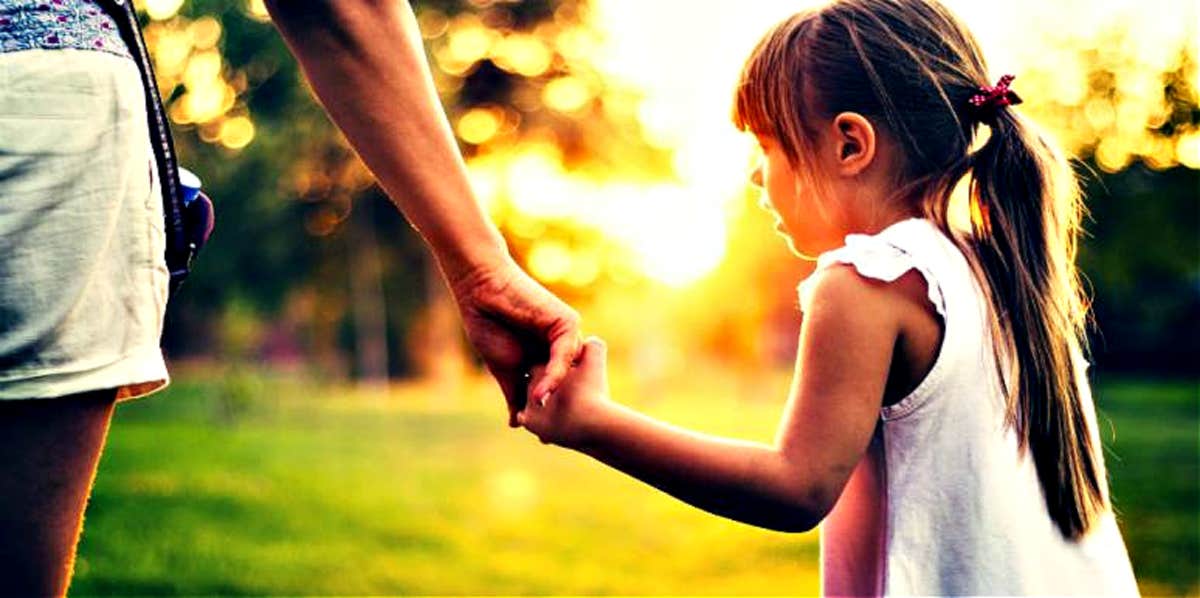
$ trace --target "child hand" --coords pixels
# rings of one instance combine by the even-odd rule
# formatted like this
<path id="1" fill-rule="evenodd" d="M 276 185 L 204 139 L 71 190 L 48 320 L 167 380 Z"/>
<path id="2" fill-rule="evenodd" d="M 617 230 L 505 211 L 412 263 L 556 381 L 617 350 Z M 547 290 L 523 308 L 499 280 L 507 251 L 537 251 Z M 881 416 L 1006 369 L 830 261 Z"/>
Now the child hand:
<path id="1" fill-rule="evenodd" d="M 609 393 L 606 366 L 606 346 L 602 340 L 592 337 L 586 341 L 575 364 L 554 393 L 548 396 L 544 404 L 535 397 L 529 396 L 524 409 L 517 416 L 518 423 L 539 437 L 543 443 L 551 443 L 570 448 L 577 448 L 587 441 L 587 436 L 607 403 Z M 538 382 L 545 374 L 545 368 L 538 366 L 531 371 L 530 389 L 536 387 Z"/>

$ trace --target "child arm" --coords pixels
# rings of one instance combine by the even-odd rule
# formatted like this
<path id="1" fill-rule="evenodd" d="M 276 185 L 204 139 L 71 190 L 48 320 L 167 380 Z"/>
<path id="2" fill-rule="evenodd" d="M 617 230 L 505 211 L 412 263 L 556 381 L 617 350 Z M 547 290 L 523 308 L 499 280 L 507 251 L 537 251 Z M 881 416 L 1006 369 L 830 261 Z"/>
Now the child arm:
<path id="1" fill-rule="evenodd" d="M 781 531 L 804 531 L 813 528 L 832 508 L 869 442 L 875 426 L 900 325 L 900 311 L 888 285 L 859 277 L 850 266 L 833 266 L 819 272 L 802 329 L 793 385 L 774 444 L 766 444 L 714 437 L 669 425 L 607 400 L 603 343 L 588 341 L 579 365 L 545 406 L 532 400 L 519 419 L 543 440 L 573 448 L 706 511 L 747 523 Z"/>

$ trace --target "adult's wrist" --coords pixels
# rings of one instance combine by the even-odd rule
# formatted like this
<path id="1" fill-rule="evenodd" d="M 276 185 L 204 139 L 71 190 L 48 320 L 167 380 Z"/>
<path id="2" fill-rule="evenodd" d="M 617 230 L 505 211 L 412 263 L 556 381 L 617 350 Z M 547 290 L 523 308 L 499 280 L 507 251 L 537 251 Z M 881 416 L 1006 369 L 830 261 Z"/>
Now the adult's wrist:
<path id="1" fill-rule="evenodd" d="M 451 289 L 457 292 L 471 286 L 475 282 L 485 280 L 517 266 L 508 252 L 503 238 L 497 231 L 482 238 L 459 242 L 450 240 L 440 241 L 429 239 L 429 243 L 439 267 Z"/>

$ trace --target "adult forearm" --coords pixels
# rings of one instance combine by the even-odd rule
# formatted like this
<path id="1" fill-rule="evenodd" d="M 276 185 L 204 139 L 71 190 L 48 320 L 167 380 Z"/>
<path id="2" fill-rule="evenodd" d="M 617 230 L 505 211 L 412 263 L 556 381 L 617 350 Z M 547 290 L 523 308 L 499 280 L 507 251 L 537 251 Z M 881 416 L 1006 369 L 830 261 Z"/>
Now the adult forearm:
<path id="1" fill-rule="evenodd" d="M 412 9 L 407 2 L 396 0 L 270 0 L 266 3 L 275 22 L 325 108 L 387 192 L 430 245 L 447 275 L 453 279 L 507 260 L 506 245 L 473 194 L 462 159 L 435 90 Z"/>
<path id="2" fill-rule="evenodd" d="M 703 435 L 657 421 L 618 404 L 609 404 L 577 450 L 692 505 L 718 515 L 765 528 L 793 532 L 810 530 L 823 516 L 810 502 L 804 485 L 803 474 L 774 447 L 762 444 Z"/>

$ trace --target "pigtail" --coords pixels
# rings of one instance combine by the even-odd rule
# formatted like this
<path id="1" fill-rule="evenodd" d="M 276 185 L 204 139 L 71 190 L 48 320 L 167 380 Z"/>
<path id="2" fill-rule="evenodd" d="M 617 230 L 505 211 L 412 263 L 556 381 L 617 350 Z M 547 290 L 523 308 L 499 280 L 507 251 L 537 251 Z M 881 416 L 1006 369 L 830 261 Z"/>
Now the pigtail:
<path id="1" fill-rule="evenodd" d="M 973 234 L 968 242 L 978 273 L 985 281 L 993 313 L 992 326 L 1000 378 L 1007 401 L 1007 419 L 1017 433 L 1021 449 L 1031 451 L 1049 513 L 1065 538 L 1079 538 L 1087 532 L 1106 507 L 1102 466 L 1086 400 L 1082 361 L 1085 342 L 1086 309 L 1075 267 L 1076 241 L 1083 209 L 1076 177 L 1061 154 L 1014 111 L 1003 107 L 990 116 L 991 135 L 984 145 L 969 157 L 971 173 L 970 194 Z"/>

